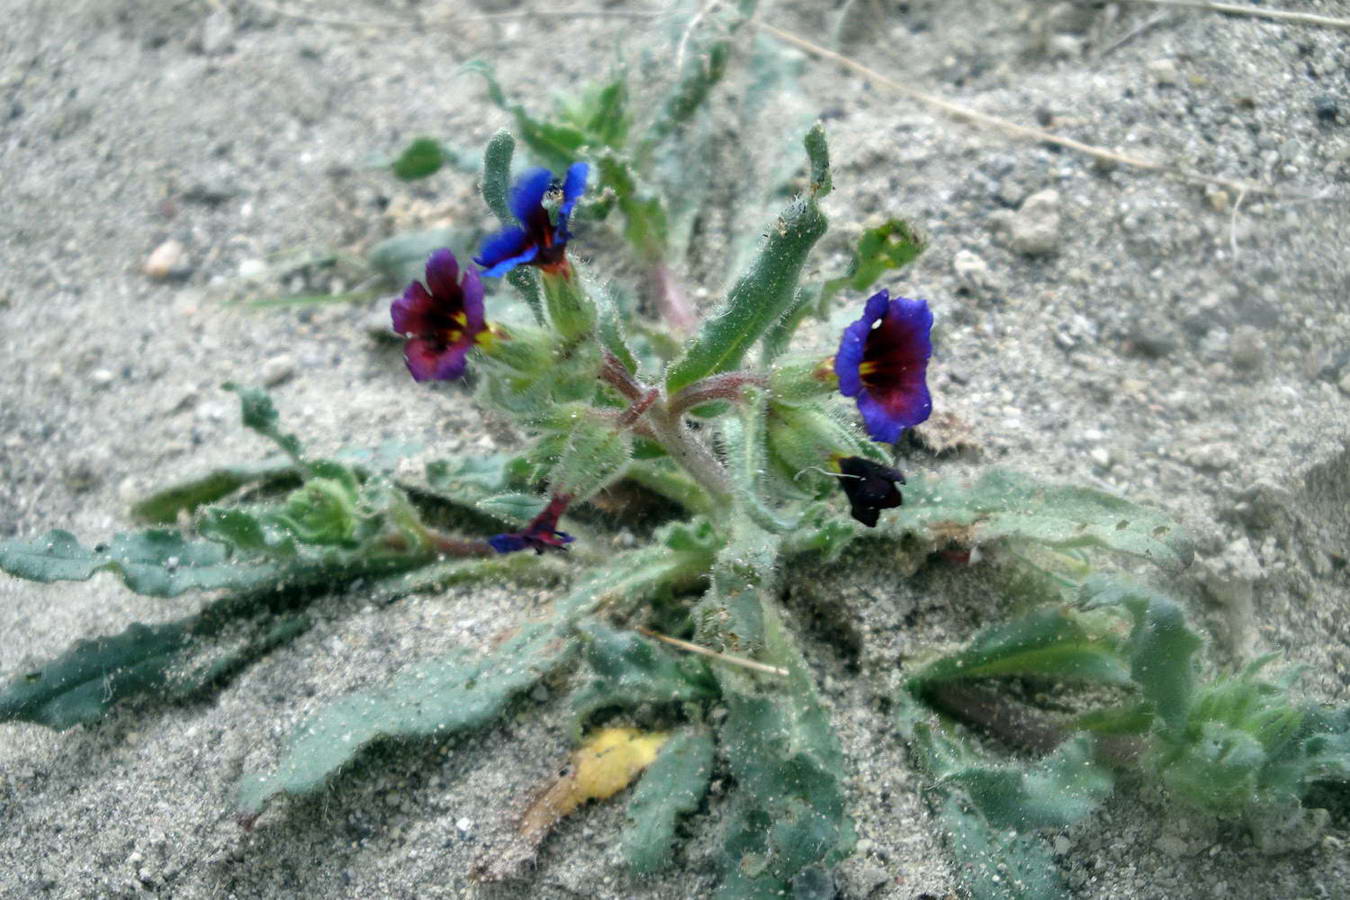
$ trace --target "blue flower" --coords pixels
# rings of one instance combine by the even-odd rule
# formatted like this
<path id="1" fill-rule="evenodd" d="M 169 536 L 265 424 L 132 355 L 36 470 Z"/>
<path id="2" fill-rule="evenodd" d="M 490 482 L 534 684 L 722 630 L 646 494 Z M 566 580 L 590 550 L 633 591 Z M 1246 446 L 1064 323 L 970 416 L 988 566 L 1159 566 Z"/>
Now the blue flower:
<path id="1" fill-rule="evenodd" d="M 553 496 L 543 511 L 532 520 L 522 532 L 498 534 L 491 537 L 488 542 L 497 553 L 504 554 L 530 549 L 541 555 L 546 550 L 566 551 L 566 544 L 575 540 L 572 536 L 557 530 L 558 520 L 573 498 L 565 493 Z"/>
<path id="2" fill-rule="evenodd" d="M 925 421 L 931 413 L 931 399 L 926 382 L 926 367 L 931 354 L 931 331 L 933 317 L 926 301 L 891 297 L 884 289 L 867 300 L 863 316 L 845 329 L 834 362 L 842 395 L 855 398 L 869 436 L 876 441 L 894 444 L 905 429 Z"/>
<path id="3" fill-rule="evenodd" d="M 575 204 L 585 191 L 589 165 L 579 161 L 569 167 L 562 182 L 561 197 L 555 220 L 544 205 L 544 200 L 556 182 L 552 172 L 544 168 L 534 168 L 523 173 L 512 186 L 509 201 L 511 211 L 520 224 L 495 233 L 486 239 L 475 262 L 484 268 L 483 276 L 500 277 L 520 265 L 533 265 L 547 272 L 564 273 L 569 269 L 564 247 L 570 236 L 568 221 Z"/>

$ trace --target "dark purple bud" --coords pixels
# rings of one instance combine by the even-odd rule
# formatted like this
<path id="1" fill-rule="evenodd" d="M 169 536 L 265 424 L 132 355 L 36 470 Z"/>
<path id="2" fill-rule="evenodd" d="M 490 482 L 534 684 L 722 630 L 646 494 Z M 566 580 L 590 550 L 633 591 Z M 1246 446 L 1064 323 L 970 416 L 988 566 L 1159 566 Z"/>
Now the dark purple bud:
<path id="1" fill-rule="evenodd" d="M 861 457 L 840 457 L 834 460 L 842 475 L 840 483 L 851 505 L 850 513 L 853 518 L 868 527 L 875 527 L 881 510 L 902 506 L 903 498 L 897 484 L 905 483 L 904 476 L 898 470 Z"/>

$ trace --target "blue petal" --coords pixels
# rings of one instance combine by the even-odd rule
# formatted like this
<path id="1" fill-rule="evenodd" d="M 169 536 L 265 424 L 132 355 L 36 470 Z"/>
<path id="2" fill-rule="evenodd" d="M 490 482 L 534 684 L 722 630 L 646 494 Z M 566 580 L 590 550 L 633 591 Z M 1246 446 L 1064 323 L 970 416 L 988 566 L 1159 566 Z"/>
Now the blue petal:
<path id="1" fill-rule="evenodd" d="M 560 220 L 564 221 L 570 214 L 576 203 L 585 192 L 589 169 L 589 165 L 584 162 L 578 162 L 571 165 L 567 170 L 563 184 L 563 199 L 559 209 Z"/>
<path id="2" fill-rule="evenodd" d="M 857 398 L 857 404 L 867 432 L 873 441 L 895 444 L 906 426 L 904 422 L 893 417 L 881 400 L 864 391 Z"/>
<path id="3" fill-rule="evenodd" d="M 553 174 L 547 169 L 541 167 L 527 170 L 518 177 L 510 191 L 509 206 L 514 216 L 522 223 L 527 223 L 533 213 L 541 207 L 543 199 L 553 181 Z"/>
<path id="4" fill-rule="evenodd" d="M 488 542 L 497 553 L 506 554 L 526 549 L 529 545 L 522 535 L 514 533 L 497 534 L 489 538 Z"/>
<path id="5" fill-rule="evenodd" d="M 520 265 L 526 264 L 534 260 L 538 254 L 539 250 L 537 246 L 531 245 L 525 251 L 518 255 L 501 261 L 482 272 L 483 277 L 499 277 L 509 272 Z"/>
<path id="6" fill-rule="evenodd" d="M 883 289 L 867 300 L 862 318 L 846 327 L 835 360 L 835 371 L 839 379 L 839 388 L 842 396 L 857 397 L 862 391 L 863 387 L 859 370 L 863 360 L 866 340 L 876 322 L 886 315 L 889 301 L 888 291 Z"/>
<path id="7" fill-rule="evenodd" d="M 510 227 L 485 238 L 480 255 L 474 259 L 477 264 L 486 268 L 491 267 L 489 271 L 484 271 L 482 275 L 493 276 L 501 274 L 496 268 L 507 261 L 513 264 L 500 271 L 507 271 L 518 263 L 518 258 L 531 249 L 528 237 L 524 229 L 517 227 Z"/>

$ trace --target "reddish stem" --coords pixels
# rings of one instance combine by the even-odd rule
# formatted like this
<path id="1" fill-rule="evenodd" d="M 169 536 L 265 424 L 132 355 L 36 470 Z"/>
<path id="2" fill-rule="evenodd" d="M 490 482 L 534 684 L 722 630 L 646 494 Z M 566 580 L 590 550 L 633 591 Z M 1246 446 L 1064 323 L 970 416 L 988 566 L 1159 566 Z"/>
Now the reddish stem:
<path id="1" fill-rule="evenodd" d="M 746 372 L 729 372 L 708 377 L 687 386 L 673 397 L 669 406 L 671 414 L 677 416 L 701 404 L 717 400 L 726 400 L 734 402 L 740 399 L 741 389 L 747 385 L 766 386 L 767 380 L 762 374 Z"/>

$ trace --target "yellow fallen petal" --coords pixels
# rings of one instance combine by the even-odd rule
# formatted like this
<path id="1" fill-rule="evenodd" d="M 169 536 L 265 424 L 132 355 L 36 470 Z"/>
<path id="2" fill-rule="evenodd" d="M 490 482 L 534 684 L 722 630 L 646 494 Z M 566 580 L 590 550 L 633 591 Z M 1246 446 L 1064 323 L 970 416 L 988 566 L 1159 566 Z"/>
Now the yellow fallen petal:
<path id="1" fill-rule="evenodd" d="M 573 755 L 577 793 L 582 801 L 607 798 L 626 788 L 640 771 L 652 762 L 670 735 L 665 732 L 645 734 L 633 728 L 606 728 L 597 733 Z"/>
<path id="2" fill-rule="evenodd" d="M 667 732 L 643 733 L 636 728 L 605 728 L 593 735 L 572 754 L 569 764 L 555 781 L 544 790 L 522 816 L 519 831 L 521 835 L 540 838 L 558 821 L 589 800 L 607 798 L 626 788 L 641 771 L 655 759 L 661 747 L 670 736 Z"/>

